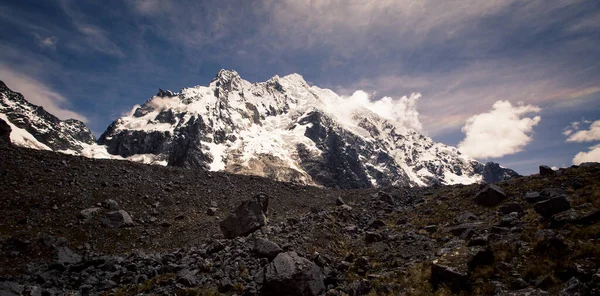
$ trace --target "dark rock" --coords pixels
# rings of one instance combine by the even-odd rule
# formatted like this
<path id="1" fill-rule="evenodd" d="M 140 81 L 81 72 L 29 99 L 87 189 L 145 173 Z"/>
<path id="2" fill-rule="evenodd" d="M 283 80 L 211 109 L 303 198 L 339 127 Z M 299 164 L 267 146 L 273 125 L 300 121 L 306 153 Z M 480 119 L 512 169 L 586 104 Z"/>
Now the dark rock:
<path id="1" fill-rule="evenodd" d="M 494 263 L 494 255 L 491 249 L 487 248 L 480 248 L 476 247 L 469 250 L 473 253 L 472 257 L 468 263 L 468 267 L 471 271 L 478 267 L 483 266 L 490 265 Z"/>
<path id="2" fill-rule="evenodd" d="M 374 219 L 370 221 L 369 224 L 368 228 L 371 229 L 378 229 L 386 226 L 386 223 L 383 221 L 379 219 Z"/>
<path id="3" fill-rule="evenodd" d="M 102 223 L 105 227 L 112 228 L 116 228 L 133 226 L 134 224 L 129 213 L 123 210 L 117 210 L 119 211 L 114 211 L 107 213 L 107 215 L 103 218 Z"/>
<path id="4" fill-rule="evenodd" d="M 59 247 L 57 251 L 58 255 L 58 263 L 63 264 L 76 264 L 81 262 L 83 258 L 79 255 L 75 253 L 69 248 L 65 246 L 61 246 L 63 247 Z"/>
<path id="5" fill-rule="evenodd" d="M 368 243 L 378 242 L 382 240 L 382 236 L 379 233 L 367 231 L 366 233 L 365 231 L 365 242 Z"/>
<path id="6" fill-rule="evenodd" d="M 485 183 L 495 183 L 506 180 L 509 180 L 513 178 L 520 177 L 520 175 L 511 169 L 501 167 L 498 163 L 489 162 L 484 165 L 482 176 L 482 181 Z"/>
<path id="7" fill-rule="evenodd" d="M 504 192 L 501 188 L 496 185 L 492 184 L 488 184 L 481 190 L 476 194 L 474 198 L 474 202 L 479 205 L 487 207 L 492 207 L 497 205 L 507 198 L 506 194 Z"/>
<path id="8" fill-rule="evenodd" d="M 191 271 L 188 269 L 183 269 L 177 273 L 176 282 L 188 287 L 193 287 L 197 285 L 198 279 L 197 281 L 196 271 Z"/>
<path id="9" fill-rule="evenodd" d="M 269 198 L 266 194 L 262 193 L 255 196 L 253 199 L 242 202 L 237 208 L 234 213 L 229 216 L 224 220 L 220 222 L 220 228 L 226 238 L 232 238 L 243 235 L 246 235 L 259 229 L 267 223 L 266 212 L 267 214 L 268 202 Z"/>
<path id="10" fill-rule="evenodd" d="M 207 246 L 206 252 L 208 255 L 220 252 L 221 250 L 225 249 L 225 245 L 223 245 L 220 241 L 216 240 Z"/>
<path id="11" fill-rule="evenodd" d="M 473 223 L 466 223 L 455 226 L 444 228 L 444 232 L 453 234 L 455 236 L 459 236 L 465 231 L 469 229 L 473 229 L 481 225 L 481 222 L 475 222 Z"/>
<path id="12" fill-rule="evenodd" d="M 277 256 L 278 254 L 283 252 L 283 250 L 280 246 L 275 243 L 263 238 L 258 238 L 254 240 L 253 252 L 259 255 L 267 258 L 271 260 Z"/>
<path id="13" fill-rule="evenodd" d="M 542 216 L 547 219 L 558 213 L 565 211 L 571 208 L 570 204 L 565 196 L 560 196 L 558 197 L 554 197 L 547 200 L 536 203 L 534 207 L 535 211 Z"/>
<path id="14" fill-rule="evenodd" d="M 528 283 L 522 278 L 518 277 L 520 278 L 514 278 L 510 280 L 509 285 L 510 289 L 513 290 L 518 290 L 523 289 L 528 287 Z"/>
<path id="15" fill-rule="evenodd" d="M 466 223 L 476 221 L 480 219 L 473 213 L 467 211 L 456 217 L 455 220 L 459 223 Z"/>
<path id="16" fill-rule="evenodd" d="M 340 206 L 345 204 L 344 200 L 340 197 L 337 197 L 335 202 L 337 206 Z"/>
<path id="17" fill-rule="evenodd" d="M 79 215 L 78 213 L 78 218 L 82 220 L 83 222 L 87 222 L 91 220 L 92 218 L 100 213 L 102 209 L 97 207 L 92 207 L 94 208 L 88 208 L 80 211 Z"/>
<path id="18" fill-rule="evenodd" d="M 427 225 L 425 228 L 426 231 L 431 234 L 435 233 L 437 230 L 437 225 Z"/>
<path id="19" fill-rule="evenodd" d="M 114 211 L 118 209 L 118 204 L 115 200 L 111 199 L 109 199 L 103 202 L 104 205 L 107 209 L 112 210 Z"/>
<path id="20" fill-rule="evenodd" d="M 589 288 L 580 282 L 577 278 L 573 277 L 565 284 L 565 288 L 562 289 L 559 293 L 560 296 L 581 296 L 590 295 L 590 293 Z"/>
<path id="21" fill-rule="evenodd" d="M 4 296 L 23 295 L 23 293 L 24 287 L 16 282 L 6 281 L 1 281 L 0 284 L 0 295 Z"/>
<path id="22" fill-rule="evenodd" d="M 535 203 L 541 201 L 546 199 L 542 197 L 541 196 L 539 192 L 538 192 L 527 192 L 525 196 L 526 201 L 529 203 Z"/>
<path id="23" fill-rule="evenodd" d="M 431 283 L 435 289 L 439 288 L 443 283 L 450 288 L 452 292 L 457 293 L 464 291 L 470 291 L 471 289 L 470 273 L 468 265 L 473 257 L 473 253 L 460 241 L 452 241 L 447 243 L 444 248 L 440 250 L 440 254 L 438 258 L 433 261 L 431 269 Z"/>
<path id="24" fill-rule="evenodd" d="M 2 119 L 0 119 L 0 145 L 7 145 L 11 143 L 10 136 L 11 131 L 11 127 Z"/>
<path id="25" fill-rule="evenodd" d="M 324 279 L 324 275 L 318 266 L 310 260 L 299 256 L 294 252 L 289 252 L 285 253 L 280 253 L 269 265 L 265 267 L 264 272 L 260 274 L 256 282 L 263 282 L 263 287 L 261 293 L 263 295 L 279 295 L 302 296 L 309 296 L 318 295 L 325 290 Z"/>
<path id="26" fill-rule="evenodd" d="M 552 216 L 550 220 L 550 227 L 554 228 L 558 228 L 563 226 L 566 224 L 589 225 L 593 224 L 600 221 L 600 210 L 595 208 L 590 204 L 584 204 Z"/>
<path id="27" fill-rule="evenodd" d="M 213 207 L 209 207 L 206 212 L 206 213 L 208 216 L 212 216 L 216 215 L 216 214 L 218 210 L 217 208 Z"/>
<path id="28" fill-rule="evenodd" d="M 224 293 L 229 292 L 233 287 L 233 283 L 229 277 L 225 277 L 219 282 L 218 289 L 219 292 Z"/>
<path id="29" fill-rule="evenodd" d="M 523 212 L 523 208 L 520 204 L 513 202 L 509 203 L 507 203 L 499 207 L 499 212 L 504 215 L 506 215 L 514 212 L 521 213 Z"/>
<path id="30" fill-rule="evenodd" d="M 539 168 L 539 172 L 540 176 L 555 176 L 556 174 L 556 173 L 553 169 L 548 166 L 544 165 L 540 165 Z"/>

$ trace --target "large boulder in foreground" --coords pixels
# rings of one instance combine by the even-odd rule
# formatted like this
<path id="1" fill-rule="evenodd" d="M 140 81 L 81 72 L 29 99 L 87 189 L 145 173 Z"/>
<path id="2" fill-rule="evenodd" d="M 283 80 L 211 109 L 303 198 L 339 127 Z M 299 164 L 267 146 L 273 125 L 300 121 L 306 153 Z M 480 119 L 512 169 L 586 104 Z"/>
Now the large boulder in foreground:
<path id="1" fill-rule="evenodd" d="M 4 145 L 9 144 L 11 143 L 10 138 L 11 128 L 4 120 L 0 119 L 0 145 Z"/>
<path id="2" fill-rule="evenodd" d="M 238 206 L 234 212 L 224 220 L 220 222 L 220 228 L 226 238 L 235 238 L 235 237 L 249 234 L 259 229 L 267 223 L 267 219 L 266 217 L 268 206 L 269 197 L 265 193 L 260 193 L 251 199 L 243 202 Z"/>
<path id="3" fill-rule="evenodd" d="M 272 262 L 266 266 L 264 270 L 257 275 L 256 281 L 263 284 L 261 292 L 262 295 L 278 295 L 301 296 L 311 296 L 318 295 L 325 290 L 324 279 L 324 275 L 321 270 L 316 264 L 309 260 L 299 256 L 294 252 L 279 253 Z"/>
<path id="4" fill-rule="evenodd" d="M 503 190 L 499 186 L 492 184 L 487 185 L 475 195 L 474 200 L 476 204 L 487 207 L 493 207 L 499 204 L 507 198 L 507 197 Z"/>

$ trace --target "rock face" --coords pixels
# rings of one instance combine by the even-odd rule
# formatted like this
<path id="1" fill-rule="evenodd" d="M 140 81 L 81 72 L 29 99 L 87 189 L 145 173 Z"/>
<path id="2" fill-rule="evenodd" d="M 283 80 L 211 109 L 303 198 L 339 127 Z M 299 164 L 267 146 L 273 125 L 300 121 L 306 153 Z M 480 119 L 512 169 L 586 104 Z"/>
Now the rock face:
<path id="1" fill-rule="evenodd" d="M 220 228 L 226 238 L 233 238 L 239 236 L 246 235 L 255 231 L 267 223 L 267 219 L 266 217 L 268 206 L 269 197 L 265 194 L 260 193 L 253 198 L 241 203 L 234 212 L 224 220 L 220 222 Z"/>
<path id="2" fill-rule="evenodd" d="M 496 185 L 492 184 L 487 185 L 481 190 L 477 193 L 474 199 L 475 203 L 482 206 L 488 207 L 492 207 L 497 205 L 507 198 L 506 195 L 502 189 Z"/>
<path id="3" fill-rule="evenodd" d="M 367 109 L 356 108 L 343 115 L 338 108 L 345 100 L 329 90 L 311 86 L 297 73 L 283 77 L 276 76 L 265 82 L 251 83 L 243 79 L 234 71 L 221 70 L 209 85 L 182 89 L 179 93 L 161 90 L 140 107 L 132 110 L 131 115 L 120 118 L 113 122 L 97 141 L 101 145 L 106 145 L 108 153 L 122 157 L 134 157 L 142 154 L 166 165 L 214 170 L 263 176 L 278 180 L 343 188 L 366 188 L 375 186 L 448 184 L 501 181 L 516 176 L 515 172 L 493 163 L 483 164 L 460 153 L 456 148 L 437 143 L 412 128 L 384 118 Z"/>
<path id="4" fill-rule="evenodd" d="M 482 177 L 483 175 L 483 182 L 488 183 L 496 183 L 502 181 L 508 180 L 513 178 L 520 177 L 520 175 L 511 169 L 501 167 L 498 163 L 488 162 L 483 168 Z"/>
<path id="5" fill-rule="evenodd" d="M 59 151 L 81 151 L 84 144 L 92 144 L 96 141 L 90 131 L 83 122 L 73 119 L 61 120 L 48 112 L 41 107 L 29 103 L 20 93 L 14 92 L 7 87 L 4 83 L 0 81 L 0 118 L 8 121 L 17 128 L 24 130 L 17 136 L 13 137 L 13 143 L 17 145 L 29 148 Z"/>
<path id="6" fill-rule="evenodd" d="M 262 295 L 278 295 L 301 296 L 310 296 L 319 295 L 325 289 L 323 273 L 317 265 L 308 259 L 299 256 L 294 252 L 289 252 L 285 253 L 281 253 L 265 268 L 264 273 L 258 276 L 264 276 L 263 283 Z"/>
<path id="7" fill-rule="evenodd" d="M 11 143 L 10 138 L 11 129 L 10 127 L 4 120 L 0 119 L 0 144 L 9 144 Z"/>

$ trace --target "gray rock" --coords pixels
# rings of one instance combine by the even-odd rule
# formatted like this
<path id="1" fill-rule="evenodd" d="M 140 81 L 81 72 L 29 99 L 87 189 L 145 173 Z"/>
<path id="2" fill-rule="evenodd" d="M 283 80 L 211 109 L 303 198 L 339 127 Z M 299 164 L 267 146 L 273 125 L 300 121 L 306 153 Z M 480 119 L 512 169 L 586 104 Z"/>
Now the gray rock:
<path id="1" fill-rule="evenodd" d="M 234 213 L 229 216 L 224 220 L 220 222 L 220 228 L 226 238 L 235 238 L 235 237 L 249 234 L 259 229 L 267 223 L 266 212 L 267 214 L 268 202 L 269 198 L 265 193 L 260 193 L 253 198 L 242 202 L 237 208 Z"/>
<path id="2" fill-rule="evenodd" d="M 108 209 L 113 210 L 113 211 L 118 209 L 118 204 L 115 200 L 111 199 L 109 199 L 104 202 L 104 206 Z"/>
<path id="3" fill-rule="evenodd" d="M 83 222 L 87 222 L 91 220 L 92 218 L 100 213 L 102 209 L 97 207 L 92 207 L 94 208 L 88 208 L 80 211 L 79 215 L 78 213 L 78 218 L 82 220 Z"/>
<path id="4" fill-rule="evenodd" d="M 130 215 L 126 211 L 122 210 L 117 210 L 119 211 L 114 211 L 107 213 L 107 215 L 103 218 L 102 223 L 105 227 L 112 228 L 116 228 L 132 226 L 134 225 L 133 221 Z"/>
<path id="5" fill-rule="evenodd" d="M 569 202 L 565 196 L 561 196 L 557 197 L 554 197 L 547 200 L 536 203 L 534 207 L 535 211 L 542 216 L 547 219 L 558 213 L 563 212 L 570 209 L 571 207 Z"/>
<path id="6" fill-rule="evenodd" d="M 288 252 L 284 253 L 280 253 L 258 276 L 257 282 L 262 282 L 263 286 L 261 292 L 262 295 L 279 295 L 302 296 L 311 296 L 318 295 L 325 290 L 324 280 L 324 276 L 321 270 L 316 264 L 309 260 L 299 256 L 294 252 Z"/>
<path id="7" fill-rule="evenodd" d="M 479 222 L 474 222 L 472 223 L 466 223 L 455 226 L 445 228 L 443 232 L 454 234 L 452 235 L 459 236 L 464 232 L 469 229 L 473 229 L 477 227 L 483 223 Z"/>
<path id="8" fill-rule="evenodd" d="M 487 185 L 474 196 L 474 202 L 479 205 L 487 207 L 492 207 L 497 205 L 507 198 L 507 197 L 503 190 L 499 186 L 492 184 Z"/>
<path id="9" fill-rule="evenodd" d="M 378 242 L 382 240 L 382 236 L 379 233 L 367 231 L 366 233 L 365 231 L 365 242 L 368 243 Z"/>
<path id="10" fill-rule="evenodd" d="M 219 292 L 224 293 L 229 292 L 233 287 L 233 283 L 229 277 L 225 277 L 219 282 L 218 289 Z"/>
<path id="11" fill-rule="evenodd" d="M 259 255 L 267 258 L 270 260 L 276 257 L 278 254 L 283 252 L 282 248 L 278 245 L 275 243 L 263 238 L 258 238 L 254 241 L 253 252 Z"/>
<path id="12" fill-rule="evenodd" d="M 221 250 L 225 249 L 225 246 L 219 241 L 215 240 L 207 247 L 206 252 L 208 255 L 220 252 Z"/>
<path id="13" fill-rule="evenodd" d="M 58 256 L 58 263 L 63 264 L 76 264 L 81 262 L 83 258 L 79 255 L 75 253 L 69 248 L 65 246 L 64 246 L 57 248 Z"/>
<path id="14" fill-rule="evenodd" d="M 192 287 L 197 285 L 197 277 L 196 275 L 197 271 L 191 271 L 188 269 L 183 269 L 177 273 L 176 281 L 179 283 L 188 287 Z"/>
<path id="15" fill-rule="evenodd" d="M 13 296 L 22 295 L 24 289 L 23 286 L 15 282 L 6 281 L 4 282 L 0 282 L 0 295 L 3 296 Z"/>

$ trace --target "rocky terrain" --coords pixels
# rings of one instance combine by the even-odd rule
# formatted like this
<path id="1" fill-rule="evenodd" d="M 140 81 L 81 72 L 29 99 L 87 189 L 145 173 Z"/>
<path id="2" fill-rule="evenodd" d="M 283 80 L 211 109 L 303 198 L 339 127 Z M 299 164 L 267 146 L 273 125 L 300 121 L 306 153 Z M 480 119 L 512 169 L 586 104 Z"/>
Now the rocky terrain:
<path id="1" fill-rule="evenodd" d="M 94 158 L 124 159 L 144 163 L 268 177 L 275 180 L 344 189 L 396 186 L 416 186 L 487 183 L 506 180 L 519 175 L 514 171 L 494 163 L 483 164 L 459 152 L 457 148 L 435 142 L 421 133 L 418 128 L 398 121 L 409 119 L 388 118 L 369 108 L 367 93 L 362 93 L 362 101 L 340 96 L 330 90 L 309 85 L 300 75 L 275 76 L 265 82 L 251 83 L 243 79 L 234 71 L 221 70 L 208 85 L 185 88 L 177 93 L 161 90 L 141 105 L 134 106 L 129 114 L 114 121 L 98 139 L 97 144 L 83 123 L 75 120 L 60 121 L 39 107 L 29 103 L 19 94 L 0 83 L 0 116 L 14 127 L 13 142 L 22 147 L 49 150 Z M 419 95 L 413 94 L 410 98 L 404 97 L 396 101 L 415 105 Z M 405 116 L 417 120 L 416 111 Z"/>
<path id="2" fill-rule="evenodd" d="M 455 295 L 598 295 L 600 291 L 600 164 L 586 164 L 556 171 L 541 165 L 540 174 L 503 181 L 495 185 L 459 185 L 409 188 L 405 186 L 350 190 L 327 189 L 274 181 L 268 178 L 172 167 L 154 166 L 115 160 L 101 160 L 15 147 L 8 140 L 9 126 L 0 119 L 0 253 L 0 295 Z"/>

